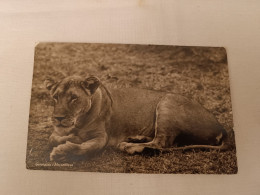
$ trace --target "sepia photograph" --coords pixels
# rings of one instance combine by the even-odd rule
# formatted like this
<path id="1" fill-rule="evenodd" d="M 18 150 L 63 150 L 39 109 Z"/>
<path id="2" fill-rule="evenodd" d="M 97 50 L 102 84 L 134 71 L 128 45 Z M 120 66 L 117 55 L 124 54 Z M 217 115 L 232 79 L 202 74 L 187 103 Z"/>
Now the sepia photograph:
<path id="1" fill-rule="evenodd" d="M 227 53 L 224 47 L 212 47 L 153 45 L 122 44 L 86 43 L 39 43 L 35 48 L 33 77 L 32 84 L 27 146 L 26 165 L 28 169 L 39 170 L 51 170 L 120 173 L 183 174 L 236 174 L 238 170 L 237 164 L 235 138 L 230 90 Z"/>

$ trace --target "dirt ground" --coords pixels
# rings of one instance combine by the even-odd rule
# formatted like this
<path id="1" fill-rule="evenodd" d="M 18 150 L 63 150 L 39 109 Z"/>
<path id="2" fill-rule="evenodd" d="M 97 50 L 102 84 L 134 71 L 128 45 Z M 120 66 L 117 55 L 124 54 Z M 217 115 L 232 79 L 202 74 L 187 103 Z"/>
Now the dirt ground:
<path id="1" fill-rule="evenodd" d="M 224 48 L 188 47 L 158 46 L 136 45 L 88 44 L 42 43 L 35 48 L 35 60 L 32 87 L 27 150 L 27 168 L 34 169 L 61 170 L 111 172 L 134 173 L 192 173 L 215 174 L 232 174 L 237 173 L 237 165 L 234 135 L 232 134 L 233 124 L 226 52 Z M 194 99 L 215 115 L 218 120 L 230 133 L 231 147 L 228 151 L 204 150 L 199 149 L 186 151 L 177 151 L 152 155 L 129 155 L 121 152 L 113 148 L 107 148 L 100 154 L 91 159 L 70 164 L 54 164 L 50 162 L 49 156 L 51 149 L 48 145 L 48 139 L 52 131 L 51 116 L 53 108 L 53 102 L 43 84 L 44 80 L 49 77 L 59 80 L 69 75 L 79 75 L 83 76 L 92 75 L 98 76 L 105 85 L 112 85 L 120 87 L 136 87 L 178 93 L 188 97 Z"/>

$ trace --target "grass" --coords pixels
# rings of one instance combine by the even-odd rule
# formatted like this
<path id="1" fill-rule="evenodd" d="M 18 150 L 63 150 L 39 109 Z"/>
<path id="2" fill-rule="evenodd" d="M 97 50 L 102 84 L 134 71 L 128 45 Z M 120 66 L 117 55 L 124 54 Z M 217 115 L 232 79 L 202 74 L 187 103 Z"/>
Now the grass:
<path id="1" fill-rule="evenodd" d="M 134 87 L 165 91 L 181 94 L 196 100 L 215 115 L 219 122 L 230 132 L 232 132 L 233 126 L 232 112 L 230 94 L 226 53 L 224 48 L 188 47 L 156 46 L 135 45 L 89 44 L 49 43 L 40 43 L 35 50 L 35 59 L 29 122 L 27 154 L 27 168 L 34 169 L 85 171 L 136 173 L 193 173 L 216 174 L 232 174 L 237 173 L 237 166 L 234 136 L 230 136 L 232 146 L 228 151 L 206 150 L 201 150 L 177 151 L 152 155 L 128 155 L 112 148 L 107 148 L 100 154 L 93 158 L 78 162 L 74 162 L 72 167 L 65 164 L 50 164 L 49 157 L 51 149 L 48 145 L 48 139 L 53 129 L 50 118 L 53 107 L 53 103 L 49 95 L 43 84 L 44 80 L 49 77 L 58 80 L 70 75 L 79 75 L 83 76 L 92 75 L 98 76 L 105 85 L 114 85 L 122 87 Z M 39 166 L 40 163 L 44 163 L 50 166 Z"/>

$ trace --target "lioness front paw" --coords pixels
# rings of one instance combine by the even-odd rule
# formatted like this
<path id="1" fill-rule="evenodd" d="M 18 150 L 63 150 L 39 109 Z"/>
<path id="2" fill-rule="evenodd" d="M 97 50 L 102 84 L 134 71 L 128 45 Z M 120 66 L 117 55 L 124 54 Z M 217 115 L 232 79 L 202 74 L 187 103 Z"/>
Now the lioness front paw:
<path id="1" fill-rule="evenodd" d="M 79 137 L 72 134 L 68 136 L 70 137 L 67 139 L 67 141 L 78 144 L 82 143 L 82 139 Z"/>
<path id="2" fill-rule="evenodd" d="M 50 154 L 50 160 L 53 161 L 62 162 L 60 161 L 65 161 L 67 156 L 66 152 L 62 150 L 62 148 L 58 146 L 59 147 L 54 147 L 51 153 Z"/>
<path id="3" fill-rule="evenodd" d="M 66 159 L 65 155 L 60 153 L 56 152 L 56 150 L 53 150 L 50 155 L 50 161 L 61 162 L 66 160 Z"/>
<path id="4" fill-rule="evenodd" d="M 69 157 L 73 155 L 73 151 L 76 147 L 76 145 L 72 143 L 67 141 L 65 144 L 62 144 L 58 146 L 53 148 L 52 152 L 50 154 L 50 159 L 51 161 L 55 161 L 59 162 L 66 161 Z"/>

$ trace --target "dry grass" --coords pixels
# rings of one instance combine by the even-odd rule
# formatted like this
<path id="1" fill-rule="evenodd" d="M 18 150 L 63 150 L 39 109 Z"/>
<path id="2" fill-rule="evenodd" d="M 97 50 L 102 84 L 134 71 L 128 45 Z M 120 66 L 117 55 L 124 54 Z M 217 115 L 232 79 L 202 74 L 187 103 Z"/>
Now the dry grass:
<path id="1" fill-rule="evenodd" d="M 44 43 L 37 46 L 35 52 L 35 61 L 32 90 L 28 138 L 27 157 L 27 167 L 31 169 L 45 169 L 66 170 L 87 171 L 137 173 L 202 173 L 233 174 L 237 172 L 237 168 L 235 144 L 233 135 L 231 139 L 232 148 L 228 151 L 202 150 L 178 151 L 153 155 L 128 155 L 111 148 L 107 148 L 99 155 L 91 159 L 79 162 L 74 162 L 72 167 L 42 167 L 36 166 L 36 163 L 49 163 L 49 154 L 51 150 L 47 143 L 52 130 L 50 117 L 52 112 L 52 101 L 47 91 L 43 85 L 43 81 L 49 76 L 58 80 L 66 76 L 75 74 L 85 76 L 92 74 L 98 76 L 104 84 L 125 87 L 129 86 L 143 88 L 179 93 L 196 100 L 213 113 L 224 127 L 231 132 L 233 127 L 231 104 L 226 55 L 224 48 L 183 47 L 161 46 L 126 45 L 80 44 L 70 44 Z"/>

